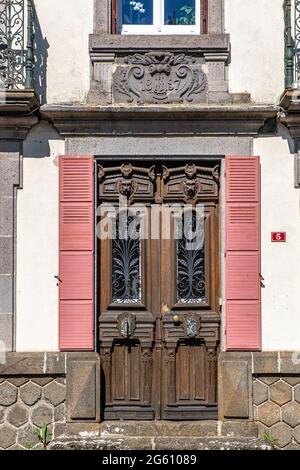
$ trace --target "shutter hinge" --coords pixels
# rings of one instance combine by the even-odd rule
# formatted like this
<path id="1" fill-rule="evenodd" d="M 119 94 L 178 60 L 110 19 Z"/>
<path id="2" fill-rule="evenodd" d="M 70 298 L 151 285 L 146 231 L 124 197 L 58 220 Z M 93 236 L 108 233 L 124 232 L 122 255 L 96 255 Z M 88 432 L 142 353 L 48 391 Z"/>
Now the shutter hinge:
<path id="1" fill-rule="evenodd" d="M 222 299 L 223 298 L 219 297 L 219 305 L 222 306 Z"/>
<path id="2" fill-rule="evenodd" d="M 58 281 L 56 285 L 59 286 L 60 282 L 61 284 L 62 282 L 61 278 L 57 275 L 55 275 L 54 278 Z"/>

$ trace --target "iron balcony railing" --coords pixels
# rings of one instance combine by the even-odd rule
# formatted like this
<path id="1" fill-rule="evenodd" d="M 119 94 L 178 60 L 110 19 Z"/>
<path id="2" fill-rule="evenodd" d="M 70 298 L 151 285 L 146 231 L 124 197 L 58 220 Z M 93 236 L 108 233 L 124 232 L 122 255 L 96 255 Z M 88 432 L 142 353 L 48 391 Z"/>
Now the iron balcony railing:
<path id="1" fill-rule="evenodd" d="M 0 87 L 9 90 L 32 89 L 33 85 L 34 51 L 33 52 L 34 42 L 34 5 L 33 0 L 0 0 Z"/>
<path id="2" fill-rule="evenodd" d="M 300 88 L 300 0 L 284 0 L 284 15 L 285 23 L 284 27 L 285 43 L 285 88 Z"/>

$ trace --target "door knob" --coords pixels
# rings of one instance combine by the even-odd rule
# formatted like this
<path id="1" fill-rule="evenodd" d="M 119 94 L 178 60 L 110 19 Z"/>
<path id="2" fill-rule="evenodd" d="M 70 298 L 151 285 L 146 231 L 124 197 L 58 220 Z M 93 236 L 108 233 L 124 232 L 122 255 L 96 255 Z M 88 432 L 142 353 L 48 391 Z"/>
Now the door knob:
<path id="1" fill-rule="evenodd" d="M 175 324 L 179 323 L 180 319 L 178 315 L 173 315 L 173 319 L 172 317 L 173 321 L 174 325 Z"/>

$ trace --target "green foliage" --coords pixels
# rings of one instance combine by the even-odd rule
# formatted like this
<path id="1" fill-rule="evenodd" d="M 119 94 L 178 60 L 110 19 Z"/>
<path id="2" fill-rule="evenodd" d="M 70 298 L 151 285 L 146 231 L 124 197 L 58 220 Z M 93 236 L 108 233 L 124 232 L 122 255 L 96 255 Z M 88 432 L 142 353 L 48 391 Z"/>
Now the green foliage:
<path id="1" fill-rule="evenodd" d="M 179 25 L 194 25 L 195 23 L 195 8 L 191 6 L 187 5 L 185 5 L 180 8 L 180 16 L 176 18 L 176 24 Z"/>
<path id="2" fill-rule="evenodd" d="M 265 433 L 264 436 L 264 440 L 267 442 L 274 448 L 276 447 L 278 443 L 278 439 L 274 438 L 275 437 L 271 435 L 273 434 L 267 433 Z"/>
<path id="3" fill-rule="evenodd" d="M 38 438 L 39 442 L 43 445 L 44 450 L 46 450 L 47 447 L 50 442 L 52 437 L 52 433 L 48 430 L 48 427 L 46 423 L 44 422 L 43 421 L 42 426 L 40 429 L 35 429 L 34 431 L 34 435 Z"/>

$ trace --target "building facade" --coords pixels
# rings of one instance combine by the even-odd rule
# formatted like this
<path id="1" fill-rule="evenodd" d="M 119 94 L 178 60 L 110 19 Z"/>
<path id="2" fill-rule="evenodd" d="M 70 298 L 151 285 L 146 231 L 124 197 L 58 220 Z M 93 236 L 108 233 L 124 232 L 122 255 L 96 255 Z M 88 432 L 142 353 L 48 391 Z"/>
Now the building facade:
<path id="1" fill-rule="evenodd" d="M 172 422 L 184 422 L 190 431 L 190 448 L 203 445 L 201 437 L 253 439 L 272 435 L 281 449 L 300 449 L 300 324 L 297 286 L 300 281 L 299 174 L 299 33 L 300 3 L 296 0 L 149 0 L 142 2 L 107 0 L 0 0 L 0 69 L 1 85 L 0 124 L 0 332 L 1 348 L 0 381 L 0 447 L 21 449 L 35 444 L 34 429 L 47 422 L 57 446 L 88 433 L 85 446 L 104 430 L 115 435 L 117 423 L 138 422 L 144 438 L 117 436 L 119 448 L 151 447 L 153 422 Z M 158 433 L 156 448 L 169 448 L 170 442 Z"/>

